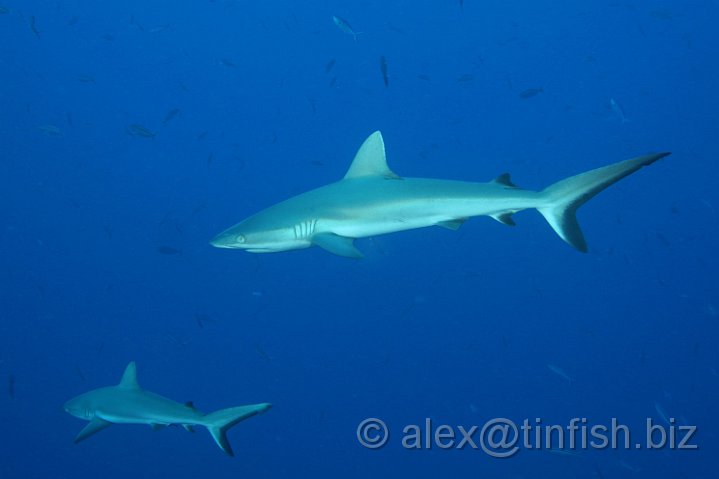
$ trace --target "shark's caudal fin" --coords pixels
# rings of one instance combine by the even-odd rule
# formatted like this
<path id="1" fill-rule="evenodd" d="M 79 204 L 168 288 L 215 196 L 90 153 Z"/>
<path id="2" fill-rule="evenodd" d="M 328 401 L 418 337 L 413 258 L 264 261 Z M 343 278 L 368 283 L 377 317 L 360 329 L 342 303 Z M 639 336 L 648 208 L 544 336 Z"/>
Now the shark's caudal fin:
<path id="1" fill-rule="evenodd" d="M 566 242 L 581 252 L 587 252 L 587 244 L 576 218 L 576 212 L 580 206 L 609 186 L 640 169 L 670 154 L 665 152 L 641 156 L 589 171 L 557 182 L 540 192 L 542 206 L 537 208 L 560 237 Z"/>
<path id="2" fill-rule="evenodd" d="M 234 455 L 230 444 L 226 436 L 226 432 L 232 427 L 242 421 L 248 418 L 265 411 L 272 406 L 268 403 L 261 403 L 261 404 L 233 407 L 219 410 L 204 416 L 203 422 L 211 434 L 216 443 L 224 452 L 230 456 Z"/>

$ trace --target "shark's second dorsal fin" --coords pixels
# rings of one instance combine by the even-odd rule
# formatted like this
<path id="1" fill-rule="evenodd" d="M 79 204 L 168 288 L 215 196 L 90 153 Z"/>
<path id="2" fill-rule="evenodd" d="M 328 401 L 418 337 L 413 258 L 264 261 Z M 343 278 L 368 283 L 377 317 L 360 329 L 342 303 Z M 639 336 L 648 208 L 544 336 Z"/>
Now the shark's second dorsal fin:
<path id="1" fill-rule="evenodd" d="M 400 177 L 389 169 L 387 164 L 383 139 L 380 131 L 375 131 L 366 139 L 357 152 L 349 169 L 343 179 L 348 179 L 371 176 L 377 176 L 392 179 L 399 179 Z"/>
<path id="2" fill-rule="evenodd" d="M 118 386 L 125 389 L 141 389 L 137 381 L 136 363 L 133 361 L 128 364 L 125 370 L 121 380 Z"/>
<path id="3" fill-rule="evenodd" d="M 510 174 L 508 173 L 503 173 L 492 180 L 492 184 L 493 183 L 504 186 L 510 188 L 518 188 L 511 180 Z"/>

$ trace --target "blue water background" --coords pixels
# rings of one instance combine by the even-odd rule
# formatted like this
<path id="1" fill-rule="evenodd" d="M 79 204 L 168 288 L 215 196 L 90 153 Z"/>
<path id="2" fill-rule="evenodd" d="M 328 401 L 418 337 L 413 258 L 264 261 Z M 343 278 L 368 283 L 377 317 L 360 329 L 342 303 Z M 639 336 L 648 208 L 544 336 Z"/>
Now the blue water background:
<path id="1" fill-rule="evenodd" d="M 648 1 L 365 1 L 359 2 L 138 1 L 110 2 L 6 0 L 0 19 L 0 174 L 2 223 L 0 227 L 0 420 L 3 424 L 0 474 L 2 478 L 91 477 L 477 477 L 716 477 L 719 294 L 717 281 L 719 73 L 716 60 L 718 7 L 714 2 Z M 673 151 L 671 156 L 612 187 L 581 209 L 578 216 L 591 248 L 584 256 L 562 243 L 536 212 L 517 213 L 515 229 L 484 218 L 470 220 L 459 231 L 431 228 L 356 241 L 366 258 L 356 262 L 315 249 L 261 256 L 212 248 L 207 242 L 219 231 L 284 198 L 342 178 L 363 138 L 379 128 L 384 134 L 390 167 L 400 175 L 486 181 L 507 170 L 521 187 L 538 189 L 569 175 L 652 151 Z M 401 427 L 425 420 L 468 427 L 498 416 L 565 424 L 574 416 L 605 424 L 613 417 L 642 433 L 647 416 L 660 421 L 656 404 L 681 422 L 698 426 L 699 451 L 582 451 L 578 457 L 531 450 L 500 461 L 475 450 L 403 450 Z M 268 400 L 275 408 L 234 428 L 229 435 L 238 457 L 227 459 L 203 430 L 191 435 L 177 428 L 154 432 L 143 426 L 113 426 L 77 446 L 71 442 L 84 423 L 61 410 L 65 400 L 93 388 L 116 383 L 129 360 L 138 361 L 140 383 L 148 389 L 207 410 Z M 374 452 L 358 445 L 356 425 L 366 417 L 381 417 L 393 431 L 388 446 Z M 338 14 L 360 32 L 356 40 L 332 24 Z M 130 125 L 142 125 L 155 135 L 145 139 Z M 575 380 L 570 384 L 547 365 L 561 368 Z M 623 108 L 626 122 L 609 106 L 612 98 Z M 389 86 L 383 83 L 380 58 L 385 57 Z M 523 99 L 521 92 L 542 88 L 540 93 Z"/>

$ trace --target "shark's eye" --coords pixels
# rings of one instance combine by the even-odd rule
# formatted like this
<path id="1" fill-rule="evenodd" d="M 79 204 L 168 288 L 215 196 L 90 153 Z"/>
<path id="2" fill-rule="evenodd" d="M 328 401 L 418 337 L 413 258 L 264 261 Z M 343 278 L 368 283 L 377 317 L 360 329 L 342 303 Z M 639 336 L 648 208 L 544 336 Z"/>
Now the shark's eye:
<path id="1" fill-rule="evenodd" d="M 237 243 L 238 243 L 242 244 L 246 242 L 246 239 L 244 235 L 238 235 L 236 238 Z"/>

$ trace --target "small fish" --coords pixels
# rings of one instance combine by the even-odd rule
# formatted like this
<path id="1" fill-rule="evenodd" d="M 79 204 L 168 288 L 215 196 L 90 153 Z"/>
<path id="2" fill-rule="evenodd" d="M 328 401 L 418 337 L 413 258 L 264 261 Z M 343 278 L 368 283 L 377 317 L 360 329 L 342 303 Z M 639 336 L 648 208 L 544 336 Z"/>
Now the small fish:
<path id="1" fill-rule="evenodd" d="M 38 126 L 38 129 L 44 133 L 50 136 L 63 136 L 63 133 L 61 129 L 55 125 L 47 124 L 48 125 L 44 125 Z"/>
<path id="2" fill-rule="evenodd" d="M 178 255 L 182 253 L 182 251 L 178 249 L 168 246 L 162 245 L 164 246 L 161 246 L 157 247 L 157 252 L 164 255 Z"/>
<path id="3" fill-rule="evenodd" d="M 325 72 L 328 73 L 330 72 L 335 65 L 336 64 L 336 60 L 333 58 L 328 61 L 328 62 L 325 66 Z"/>
<path id="4" fill-rule="evenodd" d="M 89 75 L 79 75 L 75 78 L 80 82 L 85 83 L 95 83 L 95 78 Z"/>
<path id="5" fill-rule="evenodd" d="M 655 409 L 657 413 L 658 413 L 660 417 L 666 424 L 670 426 L 674 424 L 674 418 L 670 418 L 667 414 L 662 405 L 657 402 L 655 402 Z"/>
<path id="6" fill-rule="evenodd" d="M 232 60 L 225 58 L 219 60 L 219 64 L 230 68 L 235 68 L 238 66 Z"/>
<path id="7" fill-rule="evenodd" d="M 30 16 L 29 21 L 30 28 L 37 38 L 40 38 L 40 33 L 36 25 L 36 17 L 34 16 Z"/>
<path id="8" fill-rule="evenodd" d="M 15 399 L 15 378 L 13 374 L 11 372 L 8 377 L 8 394 L 11 399 Z"/>
<path id="9" fill-rule="evenodd" d="M 547 364 L 548 369 L 557 375 L 561 377 L 566 380 L 568 382 L 571 387 L 572 383 L 573 385 L 574 379 L 569 376 L 564 370 L 558 367 L 551 364 Z"/>
<path id="10" fill-rule="evenodd" d="M 355 41 L 357 41 L 357 36 L 362 32 L 356 32 L 346 20 L 340 17 L 332 15 L 334 16 L 332 18 L 334 23 L 338 28 L 338 29 L 344 33 L 352 35 Z"/>
<path id="11" fill-rule="evenodd" d="M 620 460 L 619 463 L 620 466 L 632 472 L 636 473 L 641 471 L 641 468 L 635 466 L 628 463 L 623 460 Z"/>
<path id="12" fill-rule="evenodd" d="M 612 111 L 618 118 L 621 122 L 622 123 L 626 123 L 628 120 L 625 115 L 622 107 L 618 104 L 614 98 L 610 98 L 609 103 L 610 107 Z"/>
<path id="13" fill-rule="evenodd" d="M 127 130 L 130 135 L 137 136 L 145 138 L 154 138 L 157 134 L 140 124 L 132 124 L 128 126 Z"/>
<path id="14" fill-rule="evenodd" d="M 172 26 L 169 24 L 165 24 L 163 25 L 159 25 L 154 27 L 144 28 L 143 31 L 153 34 L 160 33 L 169 29 Z"/>
<path id="15" fill-rule="evenodd" d="M 386 58 L 382 55 L 380 58 L 380 67 L 382 75 L 383 80 L 385 87 L 388 87 L 389 85 L 387 66 Z"/>
<path id="16" fill-rule="evenodd" d="M 254 346 L 256 351 L 262 359 L 266 360 L 267 361 L 271 361 L 273 358 L 269 355 L 266 352 L 261 346 L 260 343 L 256 342 L 255 341 Z"/>
<path id="17" fill-rule="evenodd" d="M 100 36 L 102 39 L 108 42 L 113 42 L 115 41 L 115 37 L 111 34 L 104 34 Z"/>
<path id="18" fill-rule="evenodd" d="M 519 97 L 522 99 L 527 99 L 535 96 L 539 94 L 540 93 L 544 92 L 543 88 L 539 87 L 541 88 L 532 88 L 526 89 L 519 93 Z"/>
<path id="19" fill-rule="evenodd" d="M 113 238 L 113 230 L 111 226 L 103 223 L 102 228 L 105 233 L 108 240 Z"/>
<path id="20" fill-rule="evenodd" d="M 549 448 L 551 449 L 547 449 L 547 452 L 557 455 L 572 457 L 581 457 L 581 454 L 579 452 L 569 449 Z"/>
<path id="21" fill-rule="evenodd" d="M 204 314 L 195 314 L 195 318 L 196 322 L 200 328 L 204 328 L 204 325 L 208 323 L 214 323 L 217 321 L 208 315 Z"/>
<path id="22" fill-rule="evenodd" d="M 416 77 L 419 79 L 426 81 L 431 81 L 431 77 L 428 75 L 424 74 L 420 74 Z"/>
<path id="23" fill-rule="evenodd" d="M 401 28 L 391 23 L 387 23 L 387 27 L 392 31 L 401 35 L 406 35 L 406 32 Z"/>
<path id="24" fill-rule="evenodd" d="M 167 112 L 163 120 L 163 124 L 166 124 L 178 115 L 180 112 L 179 108 L 174 108 Z"/>
<path id="25" fill-rule="evenodd" d="M 0 14 L 8 14 L 10 13 L 10 9 L 9 8 L 0 6 Z"/>

